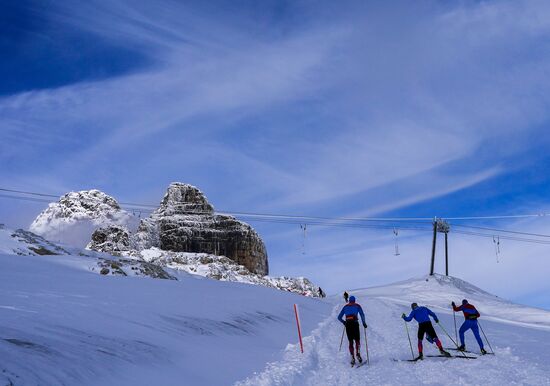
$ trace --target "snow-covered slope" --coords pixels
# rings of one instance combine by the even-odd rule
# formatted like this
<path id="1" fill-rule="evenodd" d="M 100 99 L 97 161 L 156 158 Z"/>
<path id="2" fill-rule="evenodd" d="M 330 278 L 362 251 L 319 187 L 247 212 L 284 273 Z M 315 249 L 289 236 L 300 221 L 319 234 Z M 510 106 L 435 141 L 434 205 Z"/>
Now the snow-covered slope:
<path id="1" fill-rule="evenodd" d="M 142 260 L 109 255 L 105 253 L 100 253 L 66 245 L 59 245 L 45 239 L 31 232 L 20 229 L 14 230 L 8 228 L 0 223 L 0 253 L 20 255 L 21 256 L 44 256 L 73 255 L 81 257 L 80 262 L 81 266 L 86 268 L 93 272 L 104 275 L 141 276 L 163 279 L 175 279 L 175 277 L 167 272 L 162 266 Z"/>
<path id="2" fill-rule="evenodd" d="M 95 253 L 78 255 L 27 232 L 10 231 L 4 228 L 0 230 L 0 295 L 0 385 L 199 385 L 362 385 L 366 384 L 387 385 L 550 385 L 550 312 L 511 303 L 458 279 L 439 276 L 417 278 L 386 286 L 355 290 L 351 292 L 364 307 L 367 315 L 370 356 L 370 365 L 350 370 L 345 344 L 338 351 L 343 327 L 334 319 L 342 306 L 341 297 L 319 300 L 269 288 L 225 281 L 211 280 L 169 267 L 168 259 L 162 271 L 178 280 L 152 280 L 149 274 L 132 274 L 131 263 L 120 263 L 124 258 Z M 453 315 L 448 304 L 464 298 L 476 305 L 482 315 L 480 322 L 496 354 L 469 360 L 430 358 L 414 363 L 392 361 L 412 357 L 401 312 L 409 312 L 411 301 L 426 305 L 439 315 L 443 327 L 454 337 Z M 292 306 L 295 302 L 301 307 L 305 354 L 299 352 Z M 447 348 L 453 344 L 440 327 L 435 328 Z M 467 349 L 479 350 L 469 331 L 466 336 Z M 425 343 L 425 354 L 436 354 L 436 348 Z M 409 323 L 412 339 L 416 334 L 416 323 Z M 98 275 L 100 266 L 109 270 L 109 275 Z M 41 248 L 61 253 L 57 256 L 45 252 Z M 210 256 L 188 256 L 192 260 Z M 203 262 L 197 265 L 197 270 L 205 268 Z"/>
<path id="3" fill-rule="evenodd" d="M 21 229 L 13 230 L 6 228 L 4 224 L 0 224 L 0 253 L 23 255 L 51 255 L 70 254 L 67 250 L 33 233 Z"/>
<path id="4" fill-rule="evenodd" d="M 0 359 L 0 385 L 228 385 L 262 368 L 266 362 L 276 359 L 287 344 L 297 339 L 292 304 L 299 303 L 304 331 L 307 335 L 330 312 L 331 306 L 324 301 L 264 287 L 206 279 L 181 272 L 175 272 L 179 280 L 155 280 L 147 278 L 96 275 L 89 270 L 87 257 L 66 255 L 25 256 L 0 254 Z"/>
<path id="5" fill-rule="evenodd" d="M 365 309 L 369 327 L 367 331 L 370 356 L 370 364 L 351 370 L 345 341 L 341 352 L 337 351 L 343 328 L 335 319 L 342 306 L 340 297 L 333 298 L 334 307 L 332 316 L 325 320 L 305 341 L 305 355 L 298 354 L 296 345 L 290 345 L 281 360 L 272 362 L 261 372 L 241 381 L 238 385 L 366 385 L 416 385 L 420 384 L 449 385 L 550 385 L 550 312 L 514 304 L 492 295 L 459 279 L 436 276 L 413 279 L 387 286 L 350 291 Z M 451 340 L 443 331 L 442 327 L 455 339 L 453 314 L 450 308 L 450 301 L 460 302 L 464 297 L 476 306 L 482 315 L 480 323 L 497 355 L 480 356 L 476 359 L 458 359 L 428 358 L 419 362 L 396 362 L 392 359 L 411 359 L 411 351 L 404 322 L 400 317 L 401 313 L 410 311 L 410 303 L 415 302 L 428 306 L 439 316 L 441 325 L 435 329 L 446 347 L 454 346 Z M 466 345 L 469 350 L 480 352 L 471 332 L 466 332 Z M 413 349 L 416 356 L 416 323 L 408 323 Z M 437 349 L 424 341 L 425 354 L 437 354 Z M 458 327 L 462 321 L 461 314 L 456 314 Z M 366 351 L 363 338 L 362 352 Z"/>

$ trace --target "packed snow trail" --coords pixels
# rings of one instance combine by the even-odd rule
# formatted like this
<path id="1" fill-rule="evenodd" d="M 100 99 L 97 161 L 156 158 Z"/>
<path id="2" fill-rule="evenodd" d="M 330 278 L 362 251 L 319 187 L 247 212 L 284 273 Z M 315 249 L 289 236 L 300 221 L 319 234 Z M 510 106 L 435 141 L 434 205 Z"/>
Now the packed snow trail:
<path id="1" fill-rule="evenodd" d="M 482 384 L 487 385 L 550 385 L 550 312 L 514 305 L 515 311 L 523 307 L 526 318 L 536 315 L 537 324 L 529 324 L 521 320 L 505 320 L 509 303 L 471 287 L 462 290 L 453 283 L 426 283 L 422 279 L 402 284 L 402 292 L 397 285 L 351 292 L 363 307 L 367 316 L 370 364 L 357 368 L 351 368 L 349 362 L 350 357 L 345 336 L 342 351 L 338 352 L 343 327 L 335 319 L 343 304 L 339 298 L 334 299 L 333 314 L 327 319 L 304 341 L 305 352 L 302 356 L 294 345 L 289 345 L 281 361 L 268 364 L 265 370 L 237 384 L 270 386 L 277 385 L 413 385 L 421 384 L 446 385 Z M 400 316 L 404 312 L 408 314 L 411 302 L 424 298 L 421 304 L 427 305 L 438 315 L 443 326 L 454 339 L 454 329 L 452 311 L 444 307 L 452 300 L 460 300 L 464 297 L 470 299 L 482 313 L 480 321 L 497 355 L 480 356 L 476 359 L 427 358 L 417 362 L 396 362 L 392 359 L 412 359 L 404 323 Z M 466 332 L 466 347 L 472 351 L 480 352 L 471 332 Z M 417 355 L 416 341 L 417 323 L 412 321 L 409 325 L 414 354 Z M 452 342 L 434 322 L 434 326 L 445 347 L 453 347 Z M 424 355 L 438 354 L 437 347 L 424 341 Z M 500 302 L 500 313 L 489 315 L 484 308 L 496 310 L 495 302 Z M 361 350 L 364 359 L 365 345 L 362 333 Z M 461 314 L 456 314 L 458 327 L 462 322 Z M 430 303 L 427 299 L 431 297 L 435 300 Z M 492 317 L 500 322 L 491 321 Z"/>

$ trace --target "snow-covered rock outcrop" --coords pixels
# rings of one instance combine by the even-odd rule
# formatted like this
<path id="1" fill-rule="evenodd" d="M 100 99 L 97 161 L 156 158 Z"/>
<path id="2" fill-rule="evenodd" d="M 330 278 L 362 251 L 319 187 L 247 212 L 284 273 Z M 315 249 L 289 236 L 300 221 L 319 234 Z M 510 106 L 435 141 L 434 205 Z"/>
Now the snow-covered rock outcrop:
<path id="1" fill-rule="evenodd" d="M 214 209 L 200 190 L 193 186 L 181 183 L 171 183 L 158 208 L 147 218 L 141 220 L 136 232 L 132 233 L 123 226 L 110 226 L 96 230 L 92 236 L 92 240 L 88 247 L 94 250 L 117 254 L 121 252 L 132 250 L 139 252 L 150 248 L 157 248 L 164 251 L 199 253 L 226 257 L 232 260 L 237 264 L 245 266 L 250 272 L 261 275 L 268 275 L 268 261 L 266 249 L 262 240 L 251 226 L 230 216 L 214 214 Z"/>
<path id="2" fill-rule="evenodd" d="M 70 192 L 61 197 L 58 202 L 52 203 L 37 217 L 29 227 L 30 231 L 52 241 L 56 241 L 80 247 L 84 247 L 90 241 L 90 236 L 95 229 L 111 225 L 119 225 L 130 226 L 137 222 L 131 214 L 122 209 L 114 198 L 96 189 L 76 192 Z"/>
<path id="3" fill-rule="evenodd" d="M 244 266 L 227 257 L 203 253 L 197 253 L 166 251 L 156 247 L 138 250 L 132 248 L 128 230 L 121 226 L 111 226 L 107 228 L 101 228 L 94 232 L 89 248 L 96 251 L 105 252 L 118 256 L 127 262 L 132 259 L 143 261 L 163 267 L 198 275 L 217 280 L 237 282 L 260 285 L 310 296 L 319 296 L 319 288 L 305 278 L 277 277 L 266 276 L 252 272 Z"/>
<path id="4" fill-rule="evenodd" d="M 192 185 L 176 182 L 169 186 L 157 209 L 153 211 L 149 217 L 138 220 L 120 207 L 116 200 L 102 192 L 95 190 L 68 193 L 41 213 L 33 223 L 31 229 L 47 238 L 64 241 L 69 244 L 74 244 L 74 233 L 81 235 L 88 242 L 86 248 L 92 252 L 108 254 L 113 257 L 102 261 L 99 268 L 102 274 L 136 274 L 155 277 L 172 278 L 165 268 L 196 274 L 213 279 L 261 285 L 311 296 L 319 296 L 319 288 L 305 278 L 268 277 L 268 258 L 264 242 L 251 226 L 231 216 L 216 214 L 213 207 L 202 192 Z M 154 270 L 153 266 L 158 267 L 160 271 Z"/>
<path id="5" fill-rule="evenodd" d="M 254 284 L 297 293 L 308 296 L 319 297 L 319 288 L 306 278 L 276 277 L 265 276 L 251 272 L 245 267 L 224 256 L 219 256 L 201 253 L 196 253 L 164 251 L 155 247 L 138 251 L 124 251 L 119 254 L 125 258 L 133 258 L 155 264 L 159 266 L 202 276 L 218 280 Z"/>

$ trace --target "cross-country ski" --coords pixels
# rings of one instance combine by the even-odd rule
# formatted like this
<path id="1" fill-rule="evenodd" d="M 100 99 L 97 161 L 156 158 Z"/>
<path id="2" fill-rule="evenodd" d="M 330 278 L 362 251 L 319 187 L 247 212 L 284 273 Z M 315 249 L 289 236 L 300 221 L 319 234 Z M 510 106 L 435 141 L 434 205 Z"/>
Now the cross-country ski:
<path id="1" fill-rule="evenodd" d="M 483 353 L 471 351 L 466 350 L 462 350 L 458 348 L 447 347 L 446 350 L 458 351 L 471 354 L 482 355 L 496 355 L 493 353 L 487 352 Z"/>
<path id="2" fill-rule="evenodd" d="M 426 355 L 426 357 L 433 358 L 455 359 L 457 358 L 468 359 L 477 359 L 477 357 L 475 356 L 449 355 Z"/>

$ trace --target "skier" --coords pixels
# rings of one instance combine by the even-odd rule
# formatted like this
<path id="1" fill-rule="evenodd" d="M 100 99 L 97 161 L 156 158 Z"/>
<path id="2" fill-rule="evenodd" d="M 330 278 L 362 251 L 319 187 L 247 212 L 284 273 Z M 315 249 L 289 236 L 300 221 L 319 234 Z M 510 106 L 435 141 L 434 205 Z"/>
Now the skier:
<path id="1" fill-rule="evenodd" d="M 457 349 L 461 351 L 465 351 L 465 342 L 464 335 L 467 330 L 471 329 L 480 348 L 480 352 L 484 355 L 487 354 L 486 350 L 484 349 L 484 345 L 479 333 L 479 329 L 477 320 L 480 316 L 480 315 L 476 308 L 465 299 L 463 299 L 461 306 L 457 307 L 453 300 L 451 304 L 455 312 L 463 311 L 464 316 L 465 320 L 459 330 L 459 335 L 461 344 Z"/>
<path id="2" fill-rule="evenodd" d="M 349 302 L 342 309 L 338 317 L 339 321 L 344 324 L 349 344 L 349 351 L 351 355 L 351 366 L 355 365 L 356 356 L 359 363 L 362 363 L 362 358 L 360 354 L 360 331 L 359 327 L 358 314 L 361 316 L 363 327 L 367 329 L 367 325 L 365 321 L 365 316 L 362 307 L 354 301 L 356 300 L 354 296 L 349 296 Z M 354 353 L 354 340 L 355 342 L 355 356 Z M 341 318 L 345 315 L 345 320 Z"/>
<path id="3" fill-rule="evenodd" d="M 414 318 L 418 323 L 418 347 L 419 355 L 416 359 L 423 360 L 423 342 L 424 334 L 426 334 L 426 339 L 431 343 L 435 342 L 439 350 L 441 355 L 449 357 L 451 356 L 448 352 L 444 350 L 440 341 L 437 336 L 429 317 L 431 315 L 435 322 L 439 323 L 437 316 L 428 308 L 424 306 L 420 306 L 416 303 L 412 303 L 411 308 L 412 310 L 408 317 L 403 312 L 402 317 L 406 322 L 410 322 Z"/>
<path id="4" fill-rule="evenodd" d="M 348 296 L 349 296 L 347 292 L 344 292 L 343 297 L 344 295 L 345 302 L 348 303 Z"/>
<path id="5" fill-rule="evenodd" d="M 324 292 L 321 288 L 322 287 L 319 287 L 318 292 L 320 298 L 324 298 L 325 297 L 325 293 Z"/>

